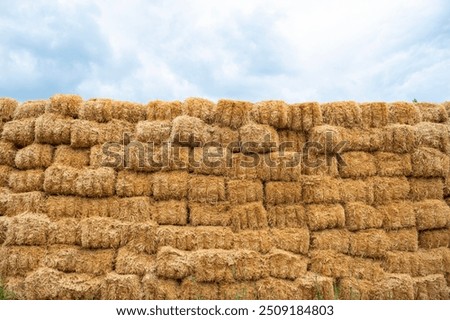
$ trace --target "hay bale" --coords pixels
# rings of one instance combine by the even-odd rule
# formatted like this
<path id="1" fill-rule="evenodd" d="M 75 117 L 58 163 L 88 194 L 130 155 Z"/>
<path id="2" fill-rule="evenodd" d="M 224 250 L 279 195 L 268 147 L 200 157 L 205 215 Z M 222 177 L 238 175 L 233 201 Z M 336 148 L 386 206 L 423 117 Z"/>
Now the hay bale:
<path id="1" fill-rule="evenodd" d="M 105 140 L 105 126 L 101 124 L 97 123 L 93 121 L 81 120 L 77 120 L 73 122 L 71 127 L 70 140 L 69 144 L 75 148 L 84 148 L 93 146 Z"/>
<path id="2" fill-rule="evenodd" d="M 354 256 L 374 258 L 383 258 L 388 250 L 390 249 L 391 244 L 390 239 L 384 230 L 376 229 L 369 229 L 355 232 L 351 234 L 350 241 L 349 253 Z"/>
<path id="3" fill-rule="evenodd" d="M 291 108 L 284 101 L 274 100 L 270 100 L 268 101 L 264 101 L 254 104 L 250 112 L 250 118 L 257 123 L 267 125 L 274 127 L 278 129 L 286 129 L 289 125 L 291 114 L 290 115 Z"/>
<path id="4" fill-rule="evenodd" d="M 416 227 L 416 214 L 414 210 L 413 203 L 406 201 L 395 201 L 388 204 L 376 207 L 383 216 L 383 228 L 388 230 L 412 227 Z"/>
<path id="5" fill-rule="evenodd" d="M 218 144 L 222 147 L 233 152 L 240 152 L 239 137 L 239 130 L 234 130 L 228 127 L 210 126 L 209 129 L 211 136 L 210 141 L 213 145 Z"/>
<path id="6" fill-rule="evenodd" d="M 319 153 L 329 153 L 333 154 L 339 147 L 343 143 L 344 139 L 343 137 L 344 129 L 340 127 L 328 125 L 320 125 L 312 128 L 309 132 L 308 142 L 312 144 Z"/>
<path id="7" fill-rule="evenodd" d="M 329 125 L 346 127 L 351 128 L 356 127 L 360 127 L 362 124 L 362 113 L 361 109 L 358 104 L 352 101 L 342 101 L 340 102 L 334 102 L 321 104 L 322 115 L 324 123 Z"/>
<path id="8" fill-rule="evenodd" d="M 219 283 L 219 295 L 218 299 L 223 300 L 257 300 L 257 290 L 256 286 L 254 282 L 239 282 L 237 283 Z"/>
<path id="9" fill-rule="evenodd" d="M 36 123 L 36 131 L 37 129 L 37 120 L 32 118 L 28 118 L 30 119 L 26 119 L 16 120 L 10 121 L 4 124 L 2 134 L 2 139 L 11 142 L 20 147 L 24 147 L 33 143 L 35 138 L 35 121 Z"/>
<path id="10" fill-rule="evenodd" d="M 385 299 L 404 300 L 410 300 L 414 299 L 414 293 L 413 282 L 412 278 L 408 275 L 396 274 L 388 274 L 383 277 L 380 281 L 374 284 L 370 292 L 370 299 L 387 300 Z"/>
<path id="11" fill-rule="evenodd" d="M 13 115 L 13 119 L 16 120 L 24 119 L 29 118 L 37 118 L 43 114 L 45 113 L 45 109 L 47 104 L 47 100 L 34 100 L 32 101 L 27 101 L 17 106 L 14 111 Z"/>
<path id="12" fill-rule="evenodd" d="M 127 248 L 134 252 L 139 253 L 154 254 L 157 250 L 157 224 L 152 221 L 148 221 L 140 223 L 134 223 L 129 226 L 128 237 L 126 247 Z"/>
<path id="13" fill-rule="evenodd" d="M 44 175 L 44 171 L 40 169 L 36 170 L 12 171 L 9 176 L 9 188 L 14 192 L 20 193 L 20 192 L 43 191 Z"/>
<path id="14" fill-rule="evenodd" d="M 227 159 L 226 166 L 226 175 L 231 179 L 252 180 L 257 180 L 260 176 L 260 172 L 258 172 L 260 164 L 260 159 L 254 156 L 241 153 L 233 153 L 230 158 Z M 266 168 L 265 174 L 270 174 L 270 168 Z"/>
<path id="15" fill-rule="evenodd" d="M 273 245 L 271 234 L 268 230 L 245 230 L 234 234 L 233 240 L 234 248 L 237 249 L 245 249 L 254 251 L 262 253 L 266 253 L 272 249 Z"/>
<path id="16" fill-rule="evenodd" d="M 19 104 L 15 99 L 9 98 L 0 98 L 0 120 L 5 121 L 10 121 L 12 118 L 15 110 L 18 106 Z"/>
<path id="17" fill-rule="evenodd" d="M 278 205 L 276 206 L 269 206 L 267 209 L 267 215 L 268 223 L 269 227 L 274 228 L 290 228 L 288 227 L 297 228 L 307 227 L 307 220 L 305 210 L 303 205 Z"/>
<path id="18" fill-rule="evenodd" d="M 39 213 L 44 211 L 45 205 L 45 198 L 43 193 L 35 191 L 36 192 L 18 193 L 5 193 L 0 191 L 0 215 L 15 216 L 22 213 L 27 212 L 34 212 Z"/>
<path id="19" fill-rule="evenodd" d="M 434 275 L 430 275 L 423 277 L 418 277 L 412 278 L 414 287 L 414 300 L 448 300 L 448 289 L 445 277 L 441 274 L 436 274 Z"/>
<path id="20" fill-rule="evenodd" d="M 115 189 L 116 173 L 114 169 L 110 168 L 105 168 L 91 169 L 89 168 L 80 170 L 74 181 L 74 189 L 76 194 L 80 196 L 87 197 L 105 197 L 114 195 Z"/>
<path id="21" fill-rule="evenodd" d="M 226 187 L 228 195 L 228 199 L 231 204 L 242 204 L 250 202 L 257 202 L 263 200 L 263 184 L 258 180 L 228 180 Z"/>
<path id="22" fill-rule="evenodd" d="M 249 114 L 252 108 L 252 103 L 243 101 L 231 100 L 220 99 L 217 104 L 214 121 L 222 126 L 227 126 L 233 129 L 237 129 L 247 122 L 249 119 Z"/>
<path id="23" fill-rule="evenodd" d="M 339 167 L 339 173 L 342 178 L 363 178 L 375 175 L 377 171 L 375 164 L 375 160 L 373 155 L 369 153 L 363 152 L 348 152 L 341 155 L 343 162 Z"/>
<path id="24" fill-rule="evenodd" d="M 65 145 L 61 145 L 56 148 L 54 156 L 54 164 L 56 165 L 67 166 L 77 168 L 81 168 L 89 166 L 90 158 L 90 149 L 84 148 L 73 148 L 69 146 Z"/>
<path id="25" fill-rule="evenodd" d="M 387 231 L 387 235 L 390 239 L 391 244 L 389 249 L 392 251 L 409 251 L 413 252 L 418 250 L 418 233 L 416 228 L 405 228 L 403 229 L 393 230 Z"/>
<path id="26" fill-rule="evenodd" d="M 9 166 L 4 165 L 0 165 L 0 187 L 8 187 L 9 181 L 9 176 L 13 170 L 13 168 Z"/>
<path id="27" fill-rule="evenodd" d="M 267 213 L 264 207 L 261 202 L 252 202 L 246 204 L 238 205 L 231 207 L 230 211 L 232 228 L 234 232 L 247 229 L 253 230 L 264 229 L 268 228 Z"/>
<path id="28" fill-rule="evenodd" d="M 122 145 L 114 143 L 112 144 L 106 143 L 102 145 L 96 145 L 90 148 L 89 161 L 91 168 L 108 167 L 117 169 L 121 170 L 125 168 L 125 159 L 126 161 L 125 149 L 126 147 Z"/>
<path id="29" fill-rule="evenodd" d="M 94 217 L 85 219 L 80 222 L 81 238 L 81 244 L 83 248 L 92 249 L 99 249 L 118 248 L 126 244 L 129 238 L 129 224 L 113 219 L 101 217 Z"/>
<path id="30" fill-rule="evenodd" d="M 450 220 L 450 208 L 444 201 L 440 200 L 426 200 L 414 203 L 413 205 L 416 216 L 416 221 L 417 229 L 419 230 L 434 229 L 443 228 L 447 226 Z"/>
<path id="31" fill-rule="evenodd" d="M 36 119 L 35 130 L 35 138 L 36 142 L 46 144 L 56 145 L 65 144 L 71 144 L 71 130 L 72 124 L 76 121 L 71 118 L 62 116 L 57 114 L 46 113 Z"/>
<path id="32" fill-rule="evenodd" d="M 301 194 L 302 187 L 301 183 L 297 182 L 267 182 L 265 185 L 265 197 L 267 205 L 290 204 L 294 204 L 298 203 L 302 201 L 302 192 Z"/>
<path id="33" fill-rule="evenodd" d="M 226 203 L 216 204 L 194 203 L 189 203 L 189 219 L 192 226 L 231 226 L 231 215 L 229 211 L 229 205 Z"/>
<path id="34" fill-rule="evenodd" d="M 291 130 L 277 130 L 279 141 L 279 147 L 280 151 L 297 152 L 302 152 L 305 146 L 307 139 L 306 134 L 302 132 L 299 132 Z"/>
<path id="35" fill-rule="evenodd" d="M 12 142 L 9 142 L 4 140 L 0 140 L 0 147 L 2 151 L 0 154 L 0 164 L 3 165 L 14 166 L 15 162 L 16 152 L 17 154 L 17 149 Z"/>
<path id="36" fill-rule="evenodd" d="M 15 276 L 23 276 L 39 267 L 41 261 L 44 257 L 46 253 L 46 249 L 42 247 L 30 246 L 0 246 L 0 275 L 3 279 L 8 277 Z"/>
<path id="37" fill-rule="evenodd" d="M 333 279 L 329 277 L 326 277 L 310 272 L 303 276 L 298 278 L 294 282 L 296 289 L 296 295 L 297 299 L 308 300 L 318 300 L 322 299 L 329 300 L 336 299 L 334 288 L 334 283 Z"/>
<path id="38" fill-rule="evenodd" d="M 172 120 L 181 115 L 182 115 L 182 103 L 179 101 L 164 102 L 164 101 L 157 100 L 149 102 L 146 106 L 147 116 L 147 120 L 153 121 L 168 120 Z"/>
<path id="39" fill-rule="evenodd" d="M 170 142 L 182 145 L 195 147 L 197 146 L 201 146 L 210 141 L 211 137 L 208 125 L 200 119 L 194 117 L 184 116 L 180 116 L 173 119 L 170 137 Z"/>
<path id="40" fill-rule="evenodd" d="M 437 149 L 447 154 L 450 149 L 450 140 L 448 128 L 448 124 L 439 124 L 423 122 L 416 125 L 416 141 L 418 147 L 427 147 Z"/>
<path id="41" fill-rule="evenodd" d="M 396 273 L 408 274 L 414 277 L 424 276 L 434 274 L 442 273 L 443 269 L 443 260 L 441 256 L 437 255 L 429 251 L 419 250 L 416 252 L 387 252 L 383 263 L 383 267 L 387 272 Z"/>
<path id="42" fill-rule="evenodd" d="M 377 175 L 390 177 L 395 176 L 410 176 L 412 172 L 411 158 L 411 154 L 402 154 L 383 152 L 376 152 L 374 156 L 375 165 L 377 170 Z"/>
<path id="43" fill-rule="evenodd" d="M 143 295 L 143 299 L 148 300 L 175 300 L 179 299 L 179 285 L 177 281 L 168 279 L 162 279 L 158 278 L 155 274 L 151 273 L 147 273 L 142 279 Z"/>
<path id="44" fill-rule="evenodd" d="M 350 237 L 351 233 L 345 229 L 333 229 L 329 230 L 316 231 L 311 233 L 311 250 L 332 250 L 343 253 L 348 253 L 350 242 Z"/>
<path id="45" fill-rule="evenodd" d="M 192 262 L 193 276 L 197 282 L 232 282 L 234 277 L 234 271 L 235 273 L 234 266 L 235 262 L 234 260 L 233 251 L 214 249 L 209 250 L 198 250 L 194 252 L 190 258 Z"/>
<path id="46" fill-rule="evenodd" d="M 411 155 L 412 171 L 412 175 L 416 177 L 446 177 L 449 173 L 450 164 L 450 160 L 448 156 L 441 152 L 435 149 L 422 147 L 414 151 Z"/>
<path id="47" fill-rule="evenodd" d="M 289 105 L 290 109 L 290 122 L 288 125 L 289 128 L 296 131 L 302 131 L 306 132 L 310 131 L 314 127 L 319 126 L 323 124 L 323 120 L 321 111 L 320 104 L 316 102 L 307 102 L 303 103 L 298 103 Z"/>
<path id="48" fill-rule="evenodd" d="M 306 274 L 308 261 L 307 259 L 301 256 L 290 253 L 285 251 L 275 249 L 268 253 L 266 257 L 270 276 L 277 278 L 294 280 Z"/>
<path id="49" fill-rule="evenodd" d="M 396 102 L 388 104 L 388 108 L 389 112 L 388 119 L 389 123 L 396 123 L 410 125 L 415 125 L 421 121 L 421 116 L 420 111 L 417 105 L 413 103 L 403 102 Z"/>
<path id="50" fill-rule="evenodd" d="M 427 249 L 443 247 L 450 247 L 450 228 L 447 227 L 442 229 L 432 230 L 424 230 L 419 233 L 419 247 L 422 248 Z"/>
<path id="51" fill-rule="evenodd" d="M 426 122 L 440 123 L 444 123 L 448 121 L 448 116 L 445 108 L 444 105 L 431 103 L 420 102 L 415 104 L 419 110 L 421 115 L 421 121 Z"/>
<path id="52" fill-rule="evenodd" d="M 81 235 L 80 231 L 79 220 L 74 218 L 62 218 L 56 221 L 50 223 L 48 234 L 48 244 L 54 244 L 81 245 Z"/>
<path id="53" fill-rule="evenodd" d="M 148 142 L 157 144 L 166 143 L 170 141 L 170 136 L 172 128 L 172 123 L 169 121 L 141 121 L 137 123 L 136 130 L 136 139 L 139 141 L 148 143 Z"/>
<path id="54" fill-rule="evenodd" d="M 341 144 L 336 146 L 336 150 L 353 151 L 357 151 L 372 152 L 377 151 L 383 148 L 384 129 L 378 128 L 340 128 L 341 132 Z"/>
<path id="55" fill-rule="evenodd" d="M 163 225 L 186 225 L 188 222 L 188 210 L 186 201 L 168 200 L 170 201 L 159 201 L 155 203 L 154 208 L 153 218 L 158 224 Z"/>
<path id="56" fill-rule="evenodd" d="M 135 197 L 123 198 L 117 199 L 116 206 L 110 209 L 109 217 L 123 221 L 136 222 L 138 223 L 150 221 L 152 217 L 152 211 L 153 207 L 151 203 L 150 198 L 145 196 Z"/>
<path id="57" fill-rule="evenodd" d="M 371 180 L 373 184 L 374 192 L 374 203 L 378 205 L 398 200 L 403 200 L 407 199 L 409 194 L 410 190 L 409 182 L 406 177 L 372 177 Z"/>
<path id="58" fill-rule="evenodd" d="M 345 205 L 345 220 L 347 229 L 352 231 L 364 229 L 377 228 L 381 228 L 383 225 L 383 216 L 382 212 L 371 206 L 361 202 L 350 202 Z"/>
<path id="59" fill-rule="evenodd" d="M 277 248 L 285 251 L 289 251 L 296 254 L 307 254 L 309 250 L 310 238 L 310 234 L 308 229 L 304 228 L 288 228 L 284 229 L 271 229 L 273 245 Z"/>
<path id="60" fill-rule="evenodd" d="M 364 103 L 360 104 L 362 123 L 364 126 L 374 128 L 381 128 L 387 125 L 389 115 L 388 104 L 384 102 L 370 102 L 368 103 Z"/>
<path id="61" fill-rule="evenodd" d="M 198 98 L 188 98 L 183 101 L 182 107 L 182 111 L 183 115 L 186 115 L 191 117 L 195 117 L 200 119 L 207 123 L 211 124 L 214 120 L 216 106 L 213 102 L 206 99 Z"/>
<path id="62" fill-rule="evenodd" d="M 99 143 L 112 142 L 123 144 L 127 144 L 134 138 L 134 134 L 136 130 L 136 124 L 121 120 L 114 119 L 109 122 L 105 124 L 103 124 L 104 136 L 99 138 Z"/>
<path id="63" fill-rule="evenodd" d="M 442 179 L 438 178 L 430 178 L 426 179 L 416 178 L 410 178 L 409 181 L 410 187 L 410 191 L 409 198 L 414 201 L 419 201 L 427 199 L 443 199 L 444 195 L 444 185 Z"/>
<path id="64" fill-rule="evenodd" d="M 139 103 L 135 103 L 123 101 L 112 101 L 111 108 L 111 115 L 113 119 L 122 120 L 129 122 L 134 123 L 145 120 L 147 117 L 146 111 L 146 107 Z"/>
<path id="65" fill-rule="evenodd" d="M 15 165 L 18 169 L 30 169 L 45 168 L 49 167 L 52 163 L 53 157 L 53 152 L 54 148 L 50 145 L 34 143 L 30 145 L 17 151 L 14 161 Z"/>
<path id="66" fill-rule="evenodd" d="M 179 288 L 180 292 L 180 300 L 217 300 L 219 296 L 219 288 L 218 283 L 205 283 L 197 282 L 197 279 L 193 276 L 182 280 Z"/>
<path id="67" fill-rule="evenodd" d="M 153 193 L 153 178 L 150 174 L 144 173 L 138 173 L 124 170 L 126 171 L 120 171 L 117 176 L 116 187 L 115 185 L 116 194 L 120 197 L 148 196 L 151 196 Z"/>
<path id="68" fill-rule="evenodd" d="M 325 176 L 304 176 L 302 180 L 302 184 L 303 198 L 304 203 L 330 203 L 339 202 L 340 200 L 339 180 L 335 179 Z"/>
<path id="69" fill-rule="evenodd" d="M 144 253 L 138 253 L 132 250 L 125 248 L 120 248 L 115 259 L 115 272 L 119 274 L 134 274 L 142 276 L 148 273 L 153 271 L 155 268 L 155 257 L 151 255 Z"/>
<path id="70" fill-rule="evenodd" d="M 399 124 L 397 125 L 392 125 L 386 126 L 383 130 L 383 135 L 382 139 L 383 141 L 381 150 L 387 152 L 402 153 L 410 153 L 414 151 L 417 145 L 416 136 L 416 128 L 412 126 Z"/>
<path id="71" fill-rule="evenodd" d="M 249 123 L 239 128 L 239 138 L 242 152 L 247 153 L 261 153 L 272 152 L 276 151 L 279 147 L 279 139 L 277 131 L 274 128 L 267 125 L 263 125 L 254 123 Z"/>
<path id="72" fill-rule="evenodd" d="M 53 113 L 75 118 L 78 117 L 79 110 L 82 104 L 83 100 L 80 96 L 76 95 L 60 94 L 56 94 L 50 98 L 49 103 L 46 104 L 45 112 L 49 113 Z"/>
<path id="73" fill-rule="evenodd" d="M 73 218 L 80 219 L 92 217 L 106 217 L 110 216 L 112 211 L 117 210 L 118 206 L 118 203 L 115 198 L 86 198 L 67 196 L 48 196 L 45 202 L 45 208 L 44 210 L 48 216 L 54 220 L 62 218 Z"/>
<path id="74" fill-rule="evenodd" d="M 362 202 L 368 204 L 373 204 L 374 200 L 374 185 L 371 179 L 362 180 L 344 179 L 339 180 L 339 192 L 341 201 L 345 203 L 354 202 Z"/>
<path id="75" fill-rule="evenodd" d="M 192 261 L 187 253 L 170 247 L 163 247 L 158 250 L 156 261 L 156 273 L 159 277 L 171 279 L 182 279 L 187 277 L 192 274 Z"/>
<path id="76" fill-rule="evenodd" d="M 9 277 L 4 283 L 4 291 L 6 294 L 6 298 L 9 299 L 25 300 L 26 298 L 25 283 L 25 278 L 23 277 Z"/>
<path id="77" fill-rule="evenodd" d="M 112 120 L 112 100 L 108 99 L 91 99 L 84 102 L 79 111 L 79 118 L 85 120 L 93 121 L 101 123 L 107 122 Z"/>
<path id="78" fill-rule="evenodd" d="M 233 272 L 234 279 L 238 281 L 244 281 L 257 280 L 268 276 L 268 272 L 266 263 L 263 256 L 256 252 L 248 250 L 239 250 L 231 253 L 234 262 L 233 267 L 234 267 Z"/>
<path id="79" fill-rule="evenodd" d="M 335 177 L 339 176 L 338 162 L 337 157 L 333 155 L 329 155 L 321 154 L 316 152 L 312 149 L 308 149 L 308 152 L 304 153 L 302 159 L 302 174 L 307 175 L 326 176 Z"/>
<path id="80" fill-rule="evenodd" d="M 225 179 L 222 177 L 215 177 L 199 175 L 197 176 L 191 176 L 188 183 L 189 187 L 188 196 L 189 201 L 202 202 L 215 203 L 226 200 L 225 187 Z"/>
<path id="81" fill-rule="evenodd" d="M 345 213 L 344 208 L 339 204 L 334 205 L 310 205 L 306 206 L 306 214 L 307 216 L 309 229 L 314 231 L 317 230 L 327 229 L 334 228 L 340 228 L 345 226 Z"/>
<path id="82" fill-rule="evenodd" d="M 153 195 L 156 200 L 161 200 L 176 199 L 180 200 L 188 196 L 189 182 L 189 176 L 188 172 L 182 171 L 172 171 L 170 172 L 166 172 L 156 173 L 152 176 L 153 184 Z"/>
<path id="83" fill-rule="evenodd" d="M 46 215 L 29 213 L 23 213 L 11 218 L 9 226 L 6 235 L 4 245 L 30 245 L 35 246 L 44 245 L 47 243 L 50 221 Z"/>
<path id="84" fill-rule="evenodd" d="M 187 161 L 188 165 L 190 171 L 196 174 L 211 175 L 224 176 L 227 172 L 227 161 L 229 161 L 227 157 L 231 156 L 226 149 L 221 147 L 217 147 L 212 143 L 211 145 L 207 145 L 203 147 L 197 147 L 188 152 L 188 157 Z"/>
<path id="85" fill-rule="evenodd" d="M 6 238 L 8 228 L 9 224 L 9 219 L 8 217 L 0 216 L 0 245 L 3 244 Z"/>
<path id="86" fill-rule="evenodd" d="M 120 275 L 116 273 L 112 272 L 105 277 L 101 286 L 101 300 L 137 300 L 142 299 L 142 295 L 143 295 L 140 277 L 136 275 Z"/>
<path id="87" fill-rule="evenodd" d="M 257 292 L 257 300 L 297 300 L 297 291 L 295 286 L 295 282 L 288 280 L 272 278 L 266 278 L 256 282 Z"/>

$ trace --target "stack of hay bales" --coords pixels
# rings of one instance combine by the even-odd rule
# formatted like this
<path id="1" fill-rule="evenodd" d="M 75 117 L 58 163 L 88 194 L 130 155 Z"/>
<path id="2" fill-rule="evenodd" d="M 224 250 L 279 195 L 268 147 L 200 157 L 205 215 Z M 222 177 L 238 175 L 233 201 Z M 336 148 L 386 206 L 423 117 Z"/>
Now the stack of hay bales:
<path id="1" fill-rule="evenodd" d="M 47 101 L 30 101 L 20 104 L 12 99 L 0 98 L 0 278 L 8 289 L 23 299 L 432 299 L 448 299 L 450 284 L 450 129 L 446 105 L 421 103 L 359 103 L 353 102 L 288 104 L 282 101 L 248 102 L 219 99 L 218 103 L 191 97 L 183 102 L 152 101 L 146 105 L 102 99 L 83 100 L 76 95 L 55 95 Z"/>

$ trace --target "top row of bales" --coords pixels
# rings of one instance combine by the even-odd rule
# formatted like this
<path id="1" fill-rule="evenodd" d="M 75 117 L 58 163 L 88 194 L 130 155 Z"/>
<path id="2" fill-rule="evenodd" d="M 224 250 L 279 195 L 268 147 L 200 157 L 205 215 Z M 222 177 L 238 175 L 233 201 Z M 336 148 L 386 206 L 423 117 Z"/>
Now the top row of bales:
<path id="1" fill-rule="evenodd" d="M 236 129 L 251 121 L 272 126 L 278 129 L 286 129 L 298 131 L 308 131 L 318 125 L 326 124 L 351 128 L 372 128 L 383 127 L 389 124 L 401 124 L 412 125 L 422 122 L 444 123 L 448 121 L 448 112 L 450 112 L 450 102 L 441 104 L 397 102 L 391 103 L 380 102 L 360 103 L 348 101 L 325 103 L 310 102 L 290 104 L 277 100 L 264 101 L 256 103 L 222 99 L 215 103 L 205 99 L 197 98 L 188 98 L 183 102 L 177 101 L 167 102 L 158 100 L 143 104 L 105 99 L 92 99 L 85 101 L 79 96 L 58 94 L 47 100 L 28 101 L 20 104 L 15 99 L 5 98 L 0 98 L 0 122 L 30 118 L 35 118 L 45 113 L 52 113 L 62 116 L 105 123 L 114 120 L 122 120 L 134 123 L 145 120 L 172 120 L 178 116 L 185 115 L 198 118 L 207 123 L 212 123 Z"/>

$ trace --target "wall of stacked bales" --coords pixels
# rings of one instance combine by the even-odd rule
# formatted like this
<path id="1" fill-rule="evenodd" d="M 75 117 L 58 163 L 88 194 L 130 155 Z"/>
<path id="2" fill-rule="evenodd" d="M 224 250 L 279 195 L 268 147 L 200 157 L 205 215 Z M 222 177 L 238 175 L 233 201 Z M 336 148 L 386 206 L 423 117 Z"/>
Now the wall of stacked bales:
<path id="1" fill-rule="evenodd" d="M 188 99 L 183 102 L 154 101 L 146 105 L 104 99 L 84 101 L 78 96 L 57 95 L 46 101 L 31 101 L 20 104 L 11 99 L 0 99 L 0 276 L 6 288 L 22 299 L 427 299 L 449 299 L 450 280 L 450 209 L 447 203 L 450 196 L 450 135 L 448 119 L 449 104 L 405 103 L 356 103 L 352 102 L 287 104 L 278 100 L 256 103 L 222 100 L 216 104 L 202 99 Z M 158 146 L 170 141 L 177 151 L 170 147 L 167 161 L 163 167 L 141 159 L 149 141 Z M 225 151 L 226 157 L 219 156 L 214 166 L 204 163 L 205 148 Z M 313 146 L 306 162 L 304 153 L 296 166 L 286 165 L 303 150 L 305 142 Z M 104 152 L 104 143 L 112 143 L 115 155 L 125 155 L 120 162 Z M 256 156 L 272 159 L 248 167 L 240 164 Z M 346 141 L 338 157 L 330 157 L 341 141 Z M 161 160 L 164 154 L 156 148 L 151 157 Z M 285 142 L 293 142 L 286 150 L 280 151 Z M 327 165 L 310 165 L 322 162 L 328 157 Z"/>

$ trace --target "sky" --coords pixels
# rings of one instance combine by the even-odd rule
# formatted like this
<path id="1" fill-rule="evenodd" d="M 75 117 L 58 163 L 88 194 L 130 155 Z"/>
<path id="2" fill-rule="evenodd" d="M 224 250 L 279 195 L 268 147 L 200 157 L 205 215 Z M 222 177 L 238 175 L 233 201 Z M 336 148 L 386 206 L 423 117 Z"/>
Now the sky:
<path id="1" fill-rule="evenodd" d="M 253 101 L 283 100 L 287 102 L 356 100 L 361 101 L 422 101 L 439 102 L 450 100 L 450 2 L 443 0 L 387 0 L 367 1 L 355 0 L 275 1 L 253 0 L 201 1 L 89 0 L 57 1 L 32 0 L 16 1 L 0 0 L 0 96 L 12 97 L 20 101 L 48 98 L 57 93 L 72 93 L 81 95 L 84 99 L 103 97 L 144 103 L 153 100 L 183 100 L 188 97 L 203 97 L 215 101 L 224 98 Z"/>

